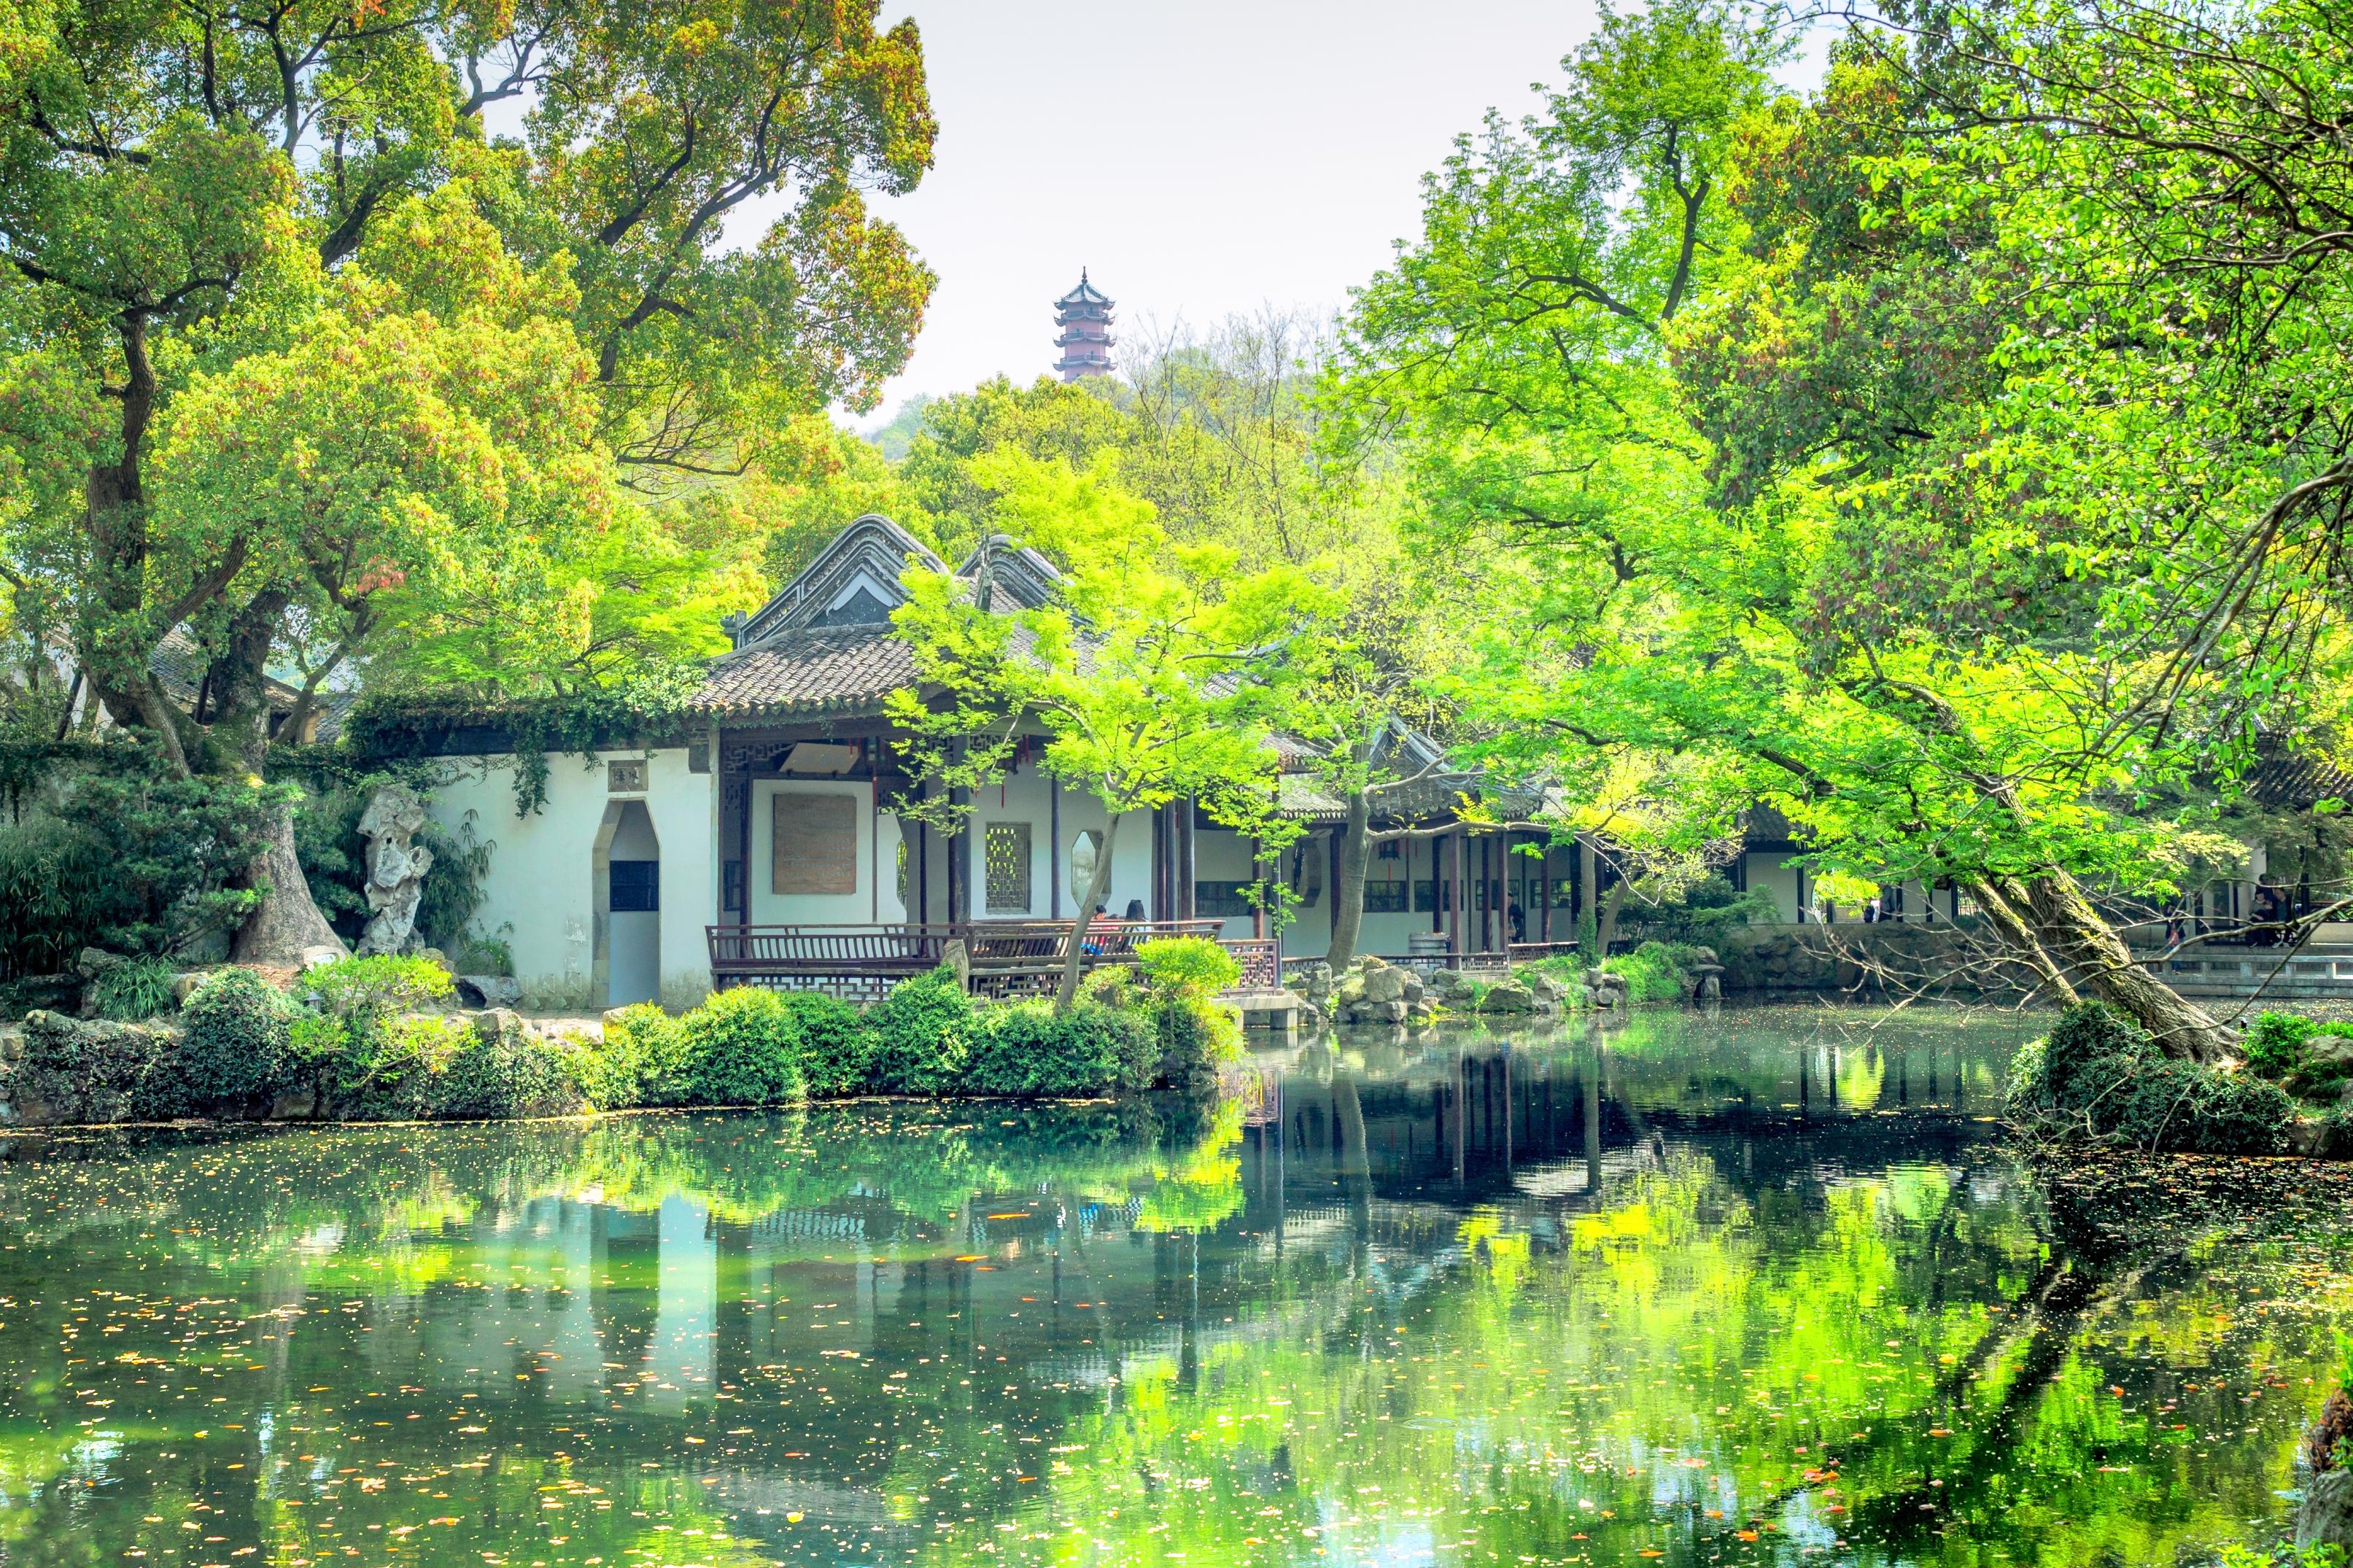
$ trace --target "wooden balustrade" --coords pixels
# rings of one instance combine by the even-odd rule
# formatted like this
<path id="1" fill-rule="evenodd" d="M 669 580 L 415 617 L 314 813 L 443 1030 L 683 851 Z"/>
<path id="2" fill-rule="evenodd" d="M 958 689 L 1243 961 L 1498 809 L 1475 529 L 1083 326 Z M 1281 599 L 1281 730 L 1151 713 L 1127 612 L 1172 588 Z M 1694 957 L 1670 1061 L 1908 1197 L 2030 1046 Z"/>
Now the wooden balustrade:
<path id="1" fill-rule="evenodd" d="M 769 924 L 706 927 L 713 982 L 719 988 L 745 984 L 821 990 L 860 997 L 878 996 L 898 981 L 950 962 L 952 943 L 961 943 L 972 990 L 987 995 L 1040 989 L 1063 970 L 1073 925 L 1069 921 L 996 921 L 870 925 Z M 1080 931 L 1082 967 L 1134 963 L 1137 944 L 1161 936 L 1216 937 L 1222 921 L 1198 921 L 1098 922 Z"/>

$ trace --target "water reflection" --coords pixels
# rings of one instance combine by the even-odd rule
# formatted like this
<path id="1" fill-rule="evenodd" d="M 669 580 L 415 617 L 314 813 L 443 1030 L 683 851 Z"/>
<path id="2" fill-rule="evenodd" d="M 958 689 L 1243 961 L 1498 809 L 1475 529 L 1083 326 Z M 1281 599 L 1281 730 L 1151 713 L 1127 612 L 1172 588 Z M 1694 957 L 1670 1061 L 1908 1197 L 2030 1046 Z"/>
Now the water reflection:
<path id="1" fill-rule="evenodd" d="M 2346 1275 L 2334 1234 L 2249 1232 L 2125 1257 L 2074 1200 L 2016 1167 L 1987 1121 L 2018 1029 L 1949 1017 L 1652 1013 L 1621 1027 L 1327 1039 L 1262 1058 L 1263 1096 L 1249 1107 L 844 1107 L 792 1114 L 147 1141 L 24 1141 L 0 1175 L 0 1545 L 11 1562 L 636 1563 L 938 1561 L 1360 1563 L 2156 1560 L 2273 1521 Z"/>

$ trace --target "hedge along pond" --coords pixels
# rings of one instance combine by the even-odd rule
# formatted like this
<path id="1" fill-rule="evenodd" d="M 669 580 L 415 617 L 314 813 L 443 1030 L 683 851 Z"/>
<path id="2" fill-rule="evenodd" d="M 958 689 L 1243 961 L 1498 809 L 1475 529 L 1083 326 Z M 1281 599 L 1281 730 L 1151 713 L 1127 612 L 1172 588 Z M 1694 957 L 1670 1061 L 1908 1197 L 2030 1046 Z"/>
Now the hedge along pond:
<path id="1" fill-rule="evenodd" d="M 1140 1096 L 1098 1104 L 866 1100 L 776 1110 L 525 1123 L 16 1135 L 0 1173 L 0 1542 L 12 1563 L 664 1564 L 1423 1562 L 2162 1562 L 2271 1525 L 2352 1287 L 2338 1167 L 2241 1162 L 2204 1187 L 2195 1162 L 2148 1167 L 2130 1202 L 2017 1163 L 1991 1124 L 2019 1031 L 1912 1011 L 1893 1018 L 1658 1009 L 1625 1020 L 1359 1037 L 1257 1054 L 1258 1097 Z M 2269 1169 L 2293 1173 L 2297 1207 L 2252 1202 Z"/>
<path id="2" fill-rule="evenodd" d="M 596 1031 L 543 1033 L 502 1010 L 467 1015 L 417 1010 L 448 1003 L 452 983 L 442 968 L 420 958 L 352 957 L 309 971 L 284 989 L 256 971 L 228 967 L 202 980 L 172 1020 L 130 1023 L 28 1014 L 16 1060 L 5 1064 L 5 1103 L 22 1124 L 92 1124 L 191 1118 L 363 1121 L 523 1118 L 648 1107 L 768 1106 L 871 1093 L 926 1096 L 1101 1097 L 1159 1089 L 1208 1090 L 1242 1058 L 1239 1017 L 1209 997 L 1231 979 L 1232 959 L 1198 938 L 1151 943 L 1137 968 L 1098 971 L 1067 1011 L 1040 999 L 976 1005 L 947 968 L 908 979 L 864 1011 L 827 995 L 744 987 L 719 993 L 680 1018 L 649 1004 L 614 1011 Z"/>

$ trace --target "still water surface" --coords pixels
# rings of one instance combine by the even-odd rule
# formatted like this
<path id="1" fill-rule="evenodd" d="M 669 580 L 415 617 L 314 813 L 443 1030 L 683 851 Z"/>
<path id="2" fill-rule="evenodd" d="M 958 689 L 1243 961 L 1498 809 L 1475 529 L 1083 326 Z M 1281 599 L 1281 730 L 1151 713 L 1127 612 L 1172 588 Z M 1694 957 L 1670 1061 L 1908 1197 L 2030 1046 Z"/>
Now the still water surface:
<path id="1" fill-rule="evenodd" d="M 1617 1026 L 1330 1042 L 1267 1054 L 1258 1109 L 853 1105 L 792 1114 L 610 1119 L 599 1123 L 18 1141 L 0 1170 L 0 1563 L 157 1565 L 903 1563 L 2150 1563 L 2276 1524 L 2298 1430 L 2322 1391 L 2353 1253 L 2328 1225 L 2246 1222 L 2155 1254 L 2118 1252 L 2082 1200 L 2010 1159 L 1989 1121 L 2017 1026 L 1927 1015 L 1648 1012 Z"/>

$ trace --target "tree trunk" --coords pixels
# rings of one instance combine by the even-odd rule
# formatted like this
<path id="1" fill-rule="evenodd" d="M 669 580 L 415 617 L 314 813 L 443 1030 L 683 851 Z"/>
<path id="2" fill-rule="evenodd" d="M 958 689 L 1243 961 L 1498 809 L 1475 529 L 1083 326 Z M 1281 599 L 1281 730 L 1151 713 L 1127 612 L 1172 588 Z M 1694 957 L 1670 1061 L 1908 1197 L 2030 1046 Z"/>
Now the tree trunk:
<path id="1" fill-rule="evenodd" d="M 1618 880 L 1612 883 L 1604 900 L 1597 940 L 1598 952 L 1588 960 L 1596 967 L 1608 956 L 1615 941 L 1617 923 L 1628 884 L 1622 874 Z"/>
<path id="2" fill-rule="evenodd" d="M 1325 962 L 1335 974 L 1353 963 L 1361 936 L 1365 890 L 1372 848 L 1369 826 L 1369 792 L 1358 789 L 1348 795 L 1346 818 L 1341 832 L 1339 862 L 1332 911 L 1332 932 Z"/>
<path id="3" fill-rule="evenodd" d="M 1083 970 L 1083 943 L 1086 929 L 1098 905 L 1104 901 L 1110 883 L 1113 849 L 1120 823 L 1119 812 L 1107 812 L 1107 826 L 1085 896 L 1067 938 L 1064 970 L 1055 1001 L 1056 1014 L 1067 1013 L 1075 1003 Z"/>
<path id="4" fill-rule="evenodd" d="M 2025 889 L 2040 942 L 2070 974 L 2078 988 L 2114 1006 L 2143 1026 L 2167 1054 L 2197 1061 L 2216 1061 L 2233 1053 L 2233 1039 L 2208 1013 L 2133 963 L 2129 951 L 2069 874 L 2055 869 L 2026 880 Z"/>
<path id="5" fill-rule="evenodd" d="M 305 949 L 327 947 L 344 952 L 344 945 L 314 903 L 296 854 L 291 805 L 272 807 L 263 851 L 248 872 L 247 887 L 264 889 L 261 902 L 237 934 L 231 953 L 235 962 L 282 967 L 299 965 Z M 269 709 L 267 668 L 268 653 L 288 604 L 288 595 L 273 590 L 257 595 L 232 618 L 227 647 L 212 667 L 211 688 L 220 694 L 221 709 L 216 730 L 235 741 L 237 763 L 256 777 L 263 773 L 269 745 Z"/>
<path id="6" fill-rule="evenodd" d="M 269 819 L 264 850 L 250 870 L 248 886 L 268 885 L 267 895 L 236 936 L 231 954 L 234 963 L 282 967 L 299 966 L 305 949 L 329 946 L 341 952 L 347 950 L 312 901 L 295 851 L 291 805 L 282 804 L 273 809 Z"/>
<path id="7" fill-rule="evenodd" d="M 2041 942 L 2030 924 L 2031 908 L 2021 889 L 2001 886 L 1991 879 L 1964 883 L 1987 916 L 2011 948 L 2038 973 L 2052 996 L 2064 1005 L 2073 1005 L 2081 999 L 2069 979 Z"/>

